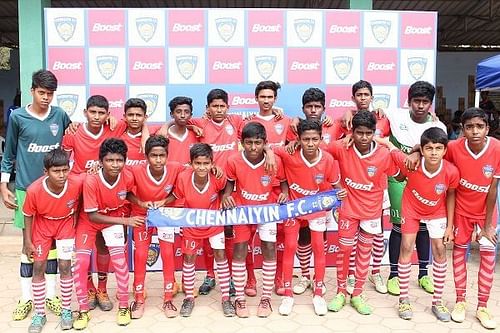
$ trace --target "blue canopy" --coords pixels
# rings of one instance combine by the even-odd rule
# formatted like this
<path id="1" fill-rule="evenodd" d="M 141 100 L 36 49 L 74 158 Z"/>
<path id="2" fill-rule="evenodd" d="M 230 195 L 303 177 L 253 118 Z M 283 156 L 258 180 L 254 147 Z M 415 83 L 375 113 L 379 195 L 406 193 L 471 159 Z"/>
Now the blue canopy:
<path id="1" fill-rule="evenodd" d="M 483 60 L 477 65 L 476 74 L 476 90 L 500 90 L 500 55 L 496 55 Z"/>

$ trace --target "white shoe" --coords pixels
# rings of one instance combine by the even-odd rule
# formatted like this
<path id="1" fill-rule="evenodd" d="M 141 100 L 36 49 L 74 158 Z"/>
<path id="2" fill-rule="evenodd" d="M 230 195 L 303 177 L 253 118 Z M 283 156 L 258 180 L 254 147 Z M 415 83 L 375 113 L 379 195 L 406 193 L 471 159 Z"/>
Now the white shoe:
<path id="1" fill-rule="evenodd" d="M 348 294 L 352 295 L 353 291 L 354 291 L 355 279 L 354 275 L 349 275 L 347 279 L 347 281 L 346 290 Z"/>
<path id="2" fill-rule="evenodd" d="M 292 297 L 283 297 L 280 305 L 278 310 L 280 314 L 281 315 L 286 316 L 290 315 L 293 309 L 294 302 L 294 298 Z"/>
<path id="3" fill-rule="evenodd" d="M 374 284 L 375 288 L 376 291 L 382 294 L 386 294 L 388 292 L 386 284 L 384 281 L 384 280 L 380 273 L 376 273 L 378 274 L 373 274 L 368 276 L 369 281 L 373 283 L 371 284 Z"/>
<path id="4" fill-rule="evenodd" d="M 299 279 L 298 283 L 293 287 L 293 293 L 299 295 L 303 294 L 307 289 L 311 287 L 311 282 L 307 277 L 301 276 Z"/>
<path id="5" fill-rule="evenodd" d="M 327 304 L 324 298 L 320 296 L 317 295 L 313 297 L 313 304 L 316 315 L 321 316 L 322 316 L 326 315 L 328 311 Z"/>

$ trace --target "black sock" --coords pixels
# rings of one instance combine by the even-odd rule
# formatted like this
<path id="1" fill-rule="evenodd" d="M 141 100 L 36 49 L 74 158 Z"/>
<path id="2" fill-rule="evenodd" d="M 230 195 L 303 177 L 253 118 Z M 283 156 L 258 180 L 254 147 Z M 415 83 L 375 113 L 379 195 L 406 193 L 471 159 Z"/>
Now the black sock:
<path id="1" fill-rule="evenodd" d="M 428 270 L 427 266 L 429 265 L 430 255 L 430 242 L 429 235 L 427 230 L 426 225 L 421 223 L 416 239 L 416 245 L 419 263 L 419 273 L 418 277 L 419 279 L 424 276 L 428 274 Z"/>
<path id="2" fill-rule="evenodd" d="M 389 250 L 390 272 L 389 279 L 393 278 L 398 276 L 398 264 L 401 242 L 401 232 L 400 225 L 394 223 L 390 234 L 389 241 Z"/>

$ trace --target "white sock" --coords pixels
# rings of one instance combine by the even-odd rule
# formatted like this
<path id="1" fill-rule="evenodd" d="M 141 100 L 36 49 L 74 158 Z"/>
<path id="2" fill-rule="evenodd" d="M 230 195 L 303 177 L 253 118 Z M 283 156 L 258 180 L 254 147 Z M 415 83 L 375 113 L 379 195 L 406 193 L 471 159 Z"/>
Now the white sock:
<path id="1" fill-rule="evenodd" d="M 46 298 L 53 299 L 56 295 L 56 280 L 57 275 L 55 274 L 45 274 L 46 286 Z"/>
<path id="2" fill-rule="evenodd" d="M 20 277 L 21 293 L 21 302 L 24 303 L 30 300 L 32 300 L 32 278 L 30 277 Z"/>

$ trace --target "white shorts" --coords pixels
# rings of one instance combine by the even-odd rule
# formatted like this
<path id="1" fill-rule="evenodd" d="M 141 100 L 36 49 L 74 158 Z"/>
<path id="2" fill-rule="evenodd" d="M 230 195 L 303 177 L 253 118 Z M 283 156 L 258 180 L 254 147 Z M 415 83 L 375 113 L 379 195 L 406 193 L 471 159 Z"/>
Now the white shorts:
<path id="1" fill-rule="evenodd" d="M 221 250 L 225 249 L 225 236 L 224 232 L 222 232 L 220 233 L 210 237 L 209 239 L 209 243 L 210 243 L 212 249 L 217 250 Z"/>
<path id="2" fill-rule="evenodd" d="M 70 260 L 73 258 L 73 254 L 75 249 L 75 240 L 73 237 L 72 239 L 68 239 L 56 240 L 57 258 L 61 260 Z"/>
<path id="3" fill-rule="evenodd" d="M 123 225 L 119 224 L 115 225 L 113 225 L 109 227 L 102 229 L 102 234 L 105 241 L 105 244 L 107 247 L 124 246 L 125 242 Z"/>
<path id="4" fill-rule="evenodd" d="M 483 237 L 478 240 L 478 243 L 483 246 L 494 247 L 496 246 L 489 240 L 485 237 Z M 481 229 L 479 225 L 477 224 L 475 225 L 476 229 L 476 234 L 479 234 L 481 231 Z"/>
<path id="5" fill-rule="evenodd" d="M 330 210 L 326 212 L 326 226 L 327 230 L 335 230 L 337 222 L 333 210 Z"/>
<path id="6" fill-rule="evenodd" d="M 327 216 L 325 214 L 325 216 L 309 220 L 308 219 L 309 228 L 311 231 L 322 232 L 326 231 Z"/>
<path id="7" fill-rule="evenodd" d="M 448 218 L 445 217 L 441 218 L 426 220 L 420 220 L 420 222 L 426 224 L 429 236 L 432 239 L 437 239 L 442 238 L 444 237 L 447 224 L 447 219 Z"/>
<path id="8" fill-rule="evenodd" d="M 259 237 L 261 241 L 272 242 L 276 242 L 277 228 L 277 223 L 265 223 L 267 224 L 262 224 L 258 225 L 257 230 Z"/>
<path id="9" fill-rule="evenodd" d="M 360 223 L 360 228 L 364 230 L 366 232 L 370 234 L 380 234 L 382 231 L 381 219 L 380 217 L 375 219 L 369 220 L 361 220 Z"/>
<path id="10" fill-rule="evenodd" d="M 157 227 L 157 231 L 158 239 L 164 241 L 171 243 L 174 243 L 175 237 L 175 228 L 171 227 Z"/>

